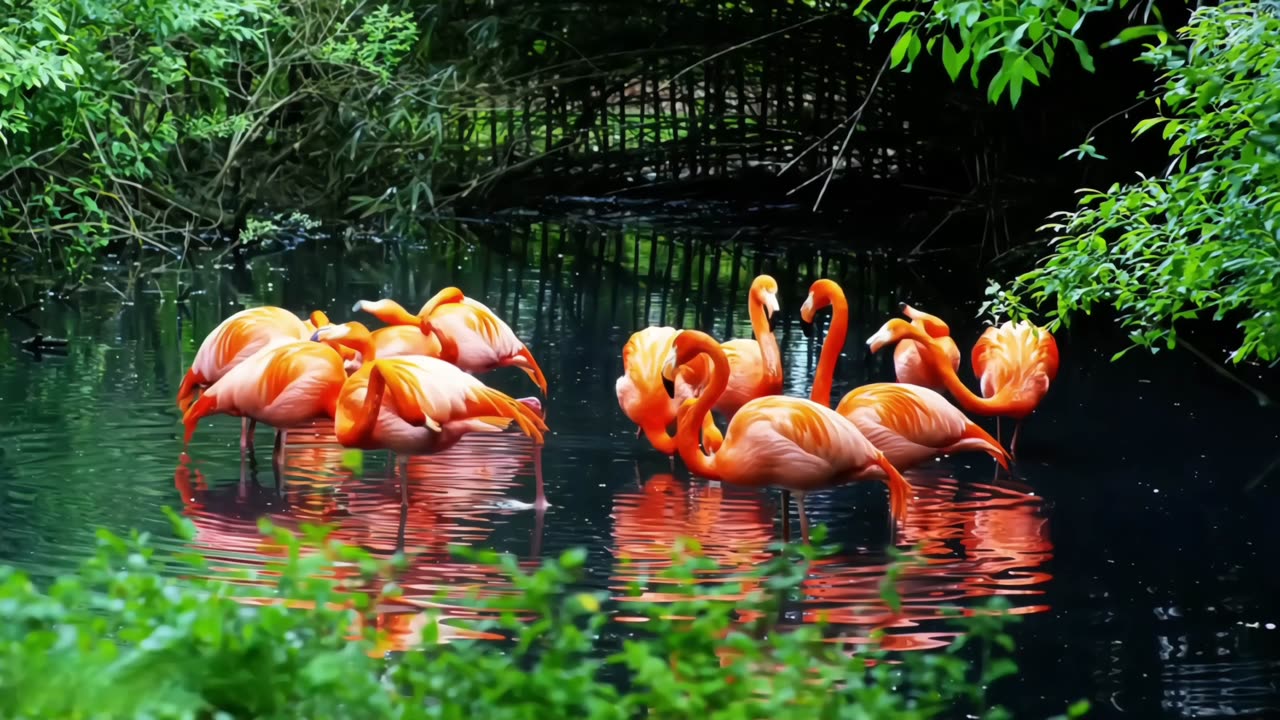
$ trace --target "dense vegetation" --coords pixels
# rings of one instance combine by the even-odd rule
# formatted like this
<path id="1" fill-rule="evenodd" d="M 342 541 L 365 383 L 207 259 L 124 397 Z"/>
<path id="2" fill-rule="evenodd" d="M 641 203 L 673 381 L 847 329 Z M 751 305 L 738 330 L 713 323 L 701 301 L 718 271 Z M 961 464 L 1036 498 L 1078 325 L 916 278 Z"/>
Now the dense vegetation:
<path id="1" fill-rule="evenodd" d="M 1158 4 L 1113 0 L 892 0 L 723 3 L 697 0 L 631 6 L 606 2 L 599 17 L 585 17 L 570 5 L 511 6 L 455 0 L 352 1 L 224 0 L 194 4 L 175 0 L 0 0 L 8 24 L 0 29 L 0 245 L 9 253 L 81 269 L 105 248 L 135 243 L 180 256 L 198 232 L 217 231 L 242 244 L 267 239 L 282 225 L 313 226 L 314 218 L 380 219 L 404 235 L 450 197 L 483 195 L 506 170 L 550 176 L 559 171 L 541 162 L 571 147 L 603 155 L 647 141 L 661 142 L 694 173 L 715 164 L 699 158 L 699 143 L 732 108 L 740 139 L 753 132 L 745 112 L 794 112 L 786 133 L 805 132 L 804 117 L 838 101 L 854 112 L 816 141 L 781 145 L 797 162 L 820 145 L 828 149 L 820 199 L 857 129 L 868 130 L 864 110 L 899 71 L 936 61 L 955 82 L 980 88 L 989 102 L 1019 105 L 1031 87 L 1049 82 L 1067 61 L 1092 72 L 1100 46 L 1147 43 L 1137 60 L 1151 67 L 1154 92 L 1128 110 L 1140 114 L 1134 133 L 1160 133 L 1170 152 L 1167 166 L 1083 195 L 1046 228 L 1055 250 L 1045 265 L 992 292 L 994 312 L 1017 315 L 1039 308 L 1055 326 L 1105 304 L 1119 310 L 1136 346 L 1173 347 L 1179 323 L 1196 317 L 1240 323 L 1241 338 L 1231 360 L 1280 358 L 1276 174 L 1280 131 L 1276 3 L 1236 1 L 1196 8 L 1182 29 L 1160 14 Z M 873 77 L 850 80 L 839 99 L 826 79 L 783 78 L 757 55 L 731 69 L 708 62 L 750 52 L 765 40 L 857 17 L 874 42 L 852 37 L 842 50 Z M 1081 131 L 1080 148 L 1064 154 L 1063 165 L 1102 157 L 1095 128 Z M 750 28 L 757 36 L 723 46 L 690 25 Z M 683 86 L 693 77 L 732 72 L 737 88 Z M 663 47 L 689 48 L 704 61 L 662 63 Z M 1109 43 L 1088 34 L 1101 21 L 1124 29 Z M 684 177 L 672 158 L 672 178 Z"/>
<path id="2" fill-rule="evenodd" d="M 874 647 L 850 654 L 841 644 L 823 641 L 821 623 L 778 633 L 779 607 L 798 591 L 815 551 L 790 546 L 740 584 L 697 585 L 694 578 L 714 567 L 693 545 L 676 550 L 679 560 L 660 580 L 676 601 L 663 603 L 564 591 L 583 566 L 584 552 L 575 549 L 527 573 L 511 557 L 468 551 L 468 561 L 501 566 L 510 579 L 511 592 L 470 599 L 479 619 L 467 625 L 506 637 L 508 641 L 462 639 L 432 618 L 424 623 L 419 649 L 386 654 L 377 616 L 396 606 L 395 563 L 326 539 L 324 530 L 306 527 L 304 539 L 264 525 L 265 541 L 280 557 L 258 573 L 212 580 L 201 558 L 158 556 L 144 535 L 125 540 L 102 531 L 97 552 L 76 576 L 62 577 L 44 590 L 13 569 L 0 569 L 0 605 L 7 619 L 0 631 L 0 714 L 12 718 L 152 717 L 605 718 L 931 718 L 963 708 L 993 719 L 1008 714 L 987 702 L 987 686 L 1016 671 L 1000 605 L 954 620 L 964 633 L 946 654 L 907 653 L 894 661 Z M 647 621 L 611 648 L 602 639 L 610 613 L 620 608 Z M 897 567 L 885 577 L 885 602 L 894 607 Z M 175 560 L 186 564 L 189 577 L 177 580 L 162 570 Z M 745 602 L 718 601 L 717 594 L 736 594 L 753 587 Z M 625 685 L 609 681 L 614 669 L 626 671 Z M 1088 711 L 1087 702 L 1070 708 L 1073 717 Z"/>

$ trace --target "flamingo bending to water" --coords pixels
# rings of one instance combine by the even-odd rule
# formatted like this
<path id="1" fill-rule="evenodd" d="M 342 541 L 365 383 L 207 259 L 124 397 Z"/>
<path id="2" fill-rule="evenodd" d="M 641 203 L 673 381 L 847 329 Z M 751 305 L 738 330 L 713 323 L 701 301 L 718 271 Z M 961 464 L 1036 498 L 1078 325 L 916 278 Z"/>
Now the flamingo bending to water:
<path id="1" fill-rule="evenodd" d="M 783 379 L 780 349 L 770 324 L 771 317 L 781 309 L 777 298 L 778 286 L 776 280 L 768 275 L 760 275 L 753 280 L 748 296 L 748 308 L 754 339 L 735 339 L 719 344 L 728 362 L 729 373 L 726 387 L 712 409 L 731 419 L 738 410 L 751 400 L 762 397 L 781 394 Z M 710 376 L 710 364 L 694 365 L 697 386 L 705 385 Z"/>
<path id="2" fill-rule="evenodd" d="M 347 323 L 318 329 L 311 339 L 345 345 L 368 360 L 342 385 L 334 417 L 336 438 L 345 446 L 371 450 L 388 449 L 400 456 L 402 501 L 407 503 L 407 455 L 435 453 L 453 446 L 462 436 L 474 432 L 501 432 L 514 423 L 539 446 L 547 427 L 537 409 L 484 385 L 481 381 L 452 364 L 429 356 L 407 356 L 381 359 L 359 323 Z M 547 506 L 540 468 L 535 465 L 538 509 Z M 535 453 L 535 463 L 541 454 Z"/>
<path id="3" fill-rule="evenodd" d="M 895 347 L 894 354 L 895 374 L 898 382 L 921 386 L 940 392 L 944 387 L 942 380 L 934 370 L 921 358 L 919 348 L 914 340 L 904 340 Z M 961 353 L 956 343 L 950 336 L 949 328 L 945 322 L 935 316 L 916 309 L 905 303 L 901 303 L 900 308 L 907 317 L 911 318 L 913 324 L 935 339 L 938 346 L 944 351 L 954 370 L 958 371 L 961 360 Z"/>
<path id="4" fill-rule="evenodd" d="M 358 301 L 352 310 L 368 312 L 389 325 L 420 327 L 422 334 L 432 334 L 439 341 L 440 349 L 434 356 L 448 362 L 469 373 L 483 373 L 501 367 L 515 366 L 526 372 L 545 396 L 547 392 L 546 379 L 532 354 L 507 324 L 482 303 L 465 295 L 455 286 L 442 290 L 429 300 L 415 316 L 393 300 Z"/>
<path id="5" fill-rule="evenodd" d="M 936 455 L 969 450 L 986 452 L 1007 469 L 1007 454 L 997 441 L 932 389 L 902 382 L 868 384 L 847 392 L 835 411 L 851 421 L 873 445 L 884 453 L 894 467 L 903 471 Z M 801 309 L 802 321 L 812 323 L 817 312 L 829 306 L 832 310 L 832 322 L 822 348 L 810 398 L 824 407 L 828 407 L 836 362 L 847 337 L 848 307 L 844 293 L 837 283 L 825 278 L 813 283 L 809 295 Z"/>
<path id="6" fill-rule="evenodd" d="M 705 383 L 705 372 L 692 364 L 680 367 L 676 376 L 674 398 L 666 386 L 662 370 L 678 330 L 672 327 L 649 327 L 632 334 L 622 351 L 623 372 L 614 385 L 620 408 L 646 437 L 654 448 L 664 454 L 673 456 L 676 452 L 675 438 L 668 431 L 676 421 L 678 407 L 683 400 L 694 396 Z M 703 441 L 711 451 L 719 448 L 722 436 L 709 414 L 703 426 Z"/>
<path id="7" fill-rule="evenodd" d="M 262 306 L 239 311 L 224 320 L 203 340 L 190 367 L 184 376 L 178 392 L 177 405 L 185 414 L 196 401 L 199 393 L 214 384 L 233 369 L 266 347 L 307 340 L 316 327 L 329 324 L 328 318 L 320 311 L 313 312 L 309 321 L 304 321 L 290 311 L 275 306 Z M 247 416 L 242 420 L 241 452 L 252 450 L 255 422 Z"/>
<path id="8" fill-rule="evenodd" d="M 728 385 L 729 362 L 721 346 L 704 333 L 687 329 L 676 336 L 663 371 L 671 379 L 679 366 L 704 353 L 711 357 L 712 369 L 707 386 L 697 398 L 684 401 L 678 413 L 677 448 L 691 472 L 701 477 L 750 486 L 771 486 L 796 493 L 804 538 L 808 539 L 808 524 L 804 506 L 804 494 L 870 478 L 879 470 L 889 489 L 891 512 L 896 520 L 906 516 L 910 487 L 882 452 L 876 449 L 852 423 L 828 408 L 806 399 L 778 396 L 755 398 L 742 406 L 730 422 L 719 450 L 705 455 L 698 445 L 698 432 L 705 418 Z"/>
<path id="9" fill-rule="evenodd" d="M 1018 421 L 1009 449 L 1012 456 L 1016 449 L 1016 442 L 1022 421 L 1037 407 L 1055 376 L 1058 368 L 1058 354 L 1055 340 L 1047 331 L 1024 321 L 1018 324 L 1006 323 L 999 328 L 989 328 L 978 341 L 973 354 L 974 369 L 981 379 L 983 398 L 974 394 L 964 385 L 932 339 L 920 329 L 899 319 L 891 319 L 866 341 L 872 352 L 904 339 L 911 339 L 919 343 L 923 357 L 939 375 L 948 391 L 966 411 L 981 415 L 1013 417 Z"/>
<path id="10" fill-rule="evenodd" d="M 266 347 L 238 364 L 205 390 L 195 402 L 188 407 L 183 417 L 185 428 L 184 443 L 189 444 L 199 421 L 205 417 L 216 414 L 239 416 L 250 422 L 262 422 L 278 429 L 272 462 L 281 468 L 288 429 L 318 418 L 334 416 L 340 392 L 347 378 L 342 355 L 329 345 L 305 341 Z"/>

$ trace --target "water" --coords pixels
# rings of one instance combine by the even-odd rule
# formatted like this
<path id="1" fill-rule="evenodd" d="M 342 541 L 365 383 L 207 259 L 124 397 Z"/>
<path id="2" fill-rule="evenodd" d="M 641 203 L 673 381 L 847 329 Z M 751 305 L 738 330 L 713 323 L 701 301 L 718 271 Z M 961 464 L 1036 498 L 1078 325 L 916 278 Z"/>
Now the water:
<path id="1" fill-rule="evenodd" d="M 494 571 L 453 559 L 445 548 L 454 542 L 515 553 L 527 563 L 577 545 L 589 549 L 586 586 L 618 593 L 664 566 L 677 536 L 692 536 L 727 569 L 718 582 L 762 562 L 781 529 L 774 494 L 694 481 L 635 437 L 613 396 L 622 346 L 631 331 L 652 323 L 698 326 L 722 337 L 750 337 L 744 297 L 752 276 L 764 270 L 779 279 L 785 322 L 778 328 L 790 395 L 806 394 L 820 347 L 801 334 L 795 320 L 810 281 L 822 275 L 840 280 L 851 300 L 851 338 L 837 375 L 836 397 L 858 383 L 893 379 L 890 354 L 868 357 L 861 342 L 905 299 L 944 316 L 964 349 L 977 337 L 975 311 L 986 276 L 970 259 L 907 263 L 870 251 L 850 253 L 807 230 L 743 229 L 725 223 L 629 222 L 597 218 L 552 222 L 516 216 L 499 223 L 438 225 L 420 246 L 307 239 L 238 267 L 214 253 L 200 254 L 196 271 L 140 273 L 61 299 L 33 289 L 7 291 L 5 306 L 40 305 L 0 328 L 0 559 L 44 578 L 69 570 L 92 548 L 94 527 L 149 529 L 170 549 L 183 549 L 160 510 L 171 506 L 196 522 L 195 548 L 223 567 L 258 564 L 274 550 L 256 535 L 256 520 L 333 523 L 340 538 L 387 554 L 402 544 L 413 558 L 405 580 L 406 603 L 384 617 L 385 626 L 407 639 L 420 608 L 442 604 L 474 587 L 499 587 Z M 907 651 L 939 647 L 953 639 L 941 609 L 1003 594 L 1026 620 L 1014 628 L 1022 674 L 1003 691 L 1012 706 L 1043 717 L 1087 696 L 1101 715 L 1196 717 L 1280 712 L 1280 598 L 1277 478 L 1241 492 L 1280 452 L 1276 415 L 1186 353 L 1135 354 L 1119 365 L 1107 362 L 1124 339 L 1099 323 L 1059 335 L 1064 367 L 1043 405 L 1024 428 L 1016 479 L 995 476 L 986 456 L 961 454 L 908 473 L 917 495 L 907 527 L 890 538 L 885 491 L 873 482 L 809 498 L 811 520 L 828 524 L 843 552 L 813 568 L 789 621 L 813 621 L 821 612 L 836 624 L 833 637 L 860 643 L 883 627 L 892 646 Z M 363 473 L 346 468 L 342 449 L 295 434 L 280 488 L 266 463 L 256 474 L 239 463 L 238 420 L 222 417 L 203 423 L 184 456 L 173 395 L 200 341 L 222 318 L 247 305 L 276 304 L 301 313 L 318 307 L 343 320 L 357 298 L 393 297 L 411 306 L 451 283 L 490 305 L 526 340 L 550 379 L 549 437 L 542 458 L 551 508 L 544 516 L 531 511 L 533 447 L 514 435 L 474 437 L 441 455 L 414 460 L 407 514 L 381 453 L 365 453 Z M 876 600 L 890 541 L 905 551 L 917 546 L 926 562 L 904 576 L 904 613 L 892 618 Z M 536 392 L 522 372 L 486 374 L 485 381 L 518 396 Z M 39 356 L 18 349 L 34 328 L 69 345 Z M 662 585 L 650 582 L 645 592 L 661 599 Z M 633 619 L 620 610 L 615 629 Z"/>

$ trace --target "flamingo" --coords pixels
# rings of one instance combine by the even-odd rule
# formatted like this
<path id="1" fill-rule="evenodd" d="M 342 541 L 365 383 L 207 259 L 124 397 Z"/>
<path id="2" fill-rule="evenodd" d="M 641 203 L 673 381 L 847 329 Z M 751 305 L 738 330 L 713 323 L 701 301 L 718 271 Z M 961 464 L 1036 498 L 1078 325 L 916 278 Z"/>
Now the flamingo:
<path id="1" fill-rule="evenodd" d="M 836 412 L 851 421 L 874 446 L 883 452 L 895 468 L 903 471 L 936 455 L 969 450 L 986 452 L 1007 469 L 1007 454 L 997 441 L 934 390 L 919 385 L 900 383 L 870 383 L 848 392 L 836 407 Z M 811 392 L 811 400 L 825 407 L 829 405 L 835 364 L 847 337 L 848 307 L 844 293 L 838 284 L 828 279 L 820 279 L 814 282 L 801 310 L 802 321 L 812 323 L 817 312 L 829 306 L 833 309 L 829 332 L 824 342 Z M 920 325 L 913 322 L 913 326 L 924 331 Z"/>
<path id="2" fill-rule="evenodd" d="M 515 366 L 526 372 L 545 396 L 548 391 L 545 376 L 530 352 L 507 324 L 482 303 L 466 296 L 457 287 L 449 287 L 440 291 L 424 305 L 416 316 L 390 298 L 376 301 L 360 300 L 354 306 L 352 311 L 365 311 L 389 325 L 420 327 L 422 334 L 433 334 L 438 340 L 441 349 L 434 356 L 453 364 L 469 373 L 484 373 L 500 367 Z"/>
<path id="3" fill-rule="evenodd" d="M 948 391 L 966 411 L 987 416 L 1002 416 L 1015 418 L 1018 422 L 1009 448 L 1011 456 L 1016 452 L 1016 440 L 1023 420 L 1036 409 L 1056 374 L 1059 362 L 1056 342 L 1048 331 L 1025 321 L 1017 324 L 1007 323 L 998 328 L 989 328 L 978 341 L 973 352 L 974 369 L 980 378 L 983 397 L 976 396 L 964 385 L 932 339 L 921 329 L 896 318 L 890 320 L 868 339 L 867 343 L 873 353 L 887 345 L 906 339 L 916 340 L 924 352 L 922 356 L 938 374 Z"/>
<path id="4" fill-rule="evenodd" d="M 905 517 L 911 488 L 882 452 L 876 449 L 853 424 L 829 408 L 807 399 L 778 396 L 757 397 L 743 405 L 731 420 L 718 451 L 705 454 L 698 446 L 697 437 L 702 421 L 727 388 L 730 371 L 725 351 L 708 334 L 686 329 L 676 335 L 663 372 L 670 379 L 679 367 L 704 352 L 711 358 L 712 368 L 707 386 L 697 398 L 684 401 L 678 414 L 677 445 L 680 456 L 693 474 L 706 478 L 750 486 L 771 486 L 787 490 L 797 495 L 803 539 L 808 540 L 808 522 L 804 507 L 804 494 L 872 477 L 873 470 L 880 470 L 889 489 L 891 511 L 895 520 Z"/>
<path id="5" fill-rule="evenodd" d="M 178 392 L 177 406 L 185 413 L 196 400 L 199 392 L 214 384 L 231 370 L 265 347 L 306 340 L 318 326 L 330 324 L 324 312 L 314 311 L 307 322 L 289 311 L 275 306 L 262 306 L 239 311 L 224 320 L 203 340 L 190 367 L 184 376 Z M 255 421 L 246 416 L 242 419 L 241 451 L 252 450 Z"/>
<path id="6" fill-rule="evenodd" d="M 755 340 L 735 339 L 724 342 L 720 346 L 727 359 L 729 368 L 728 385 L 712 409 L 731 419 L 738 410 L 751 400 L 761 397 L 781 394 L 783 380 L 780 349 L 770 325 L 770 318 L 780 310 L 777 297 L 778 287 L 776 280 L 768 275 L 759 275 L 753 281 L 748 292 L 748 309 Z M 701 367 L 694 365 L 700 381 L 694 385 L 706 384 L 711 368 L 704 362 Z"/>
<path id="7" fill-rule="evenodd" d="M 226 414 L 272 425 L 277 431 L 273 463 L 281 468 L 288 429 L 315 419 L 334 416 L 341 389 L 348 378 L 342 354 L 328 345 L 307 341 L 298 341 L 279 345 L 269 345 L 238 364 L 207 388 L 185 412 L 182 421 L 185 426 L 184 444 L 188 446 L 200 419 L 215 414 Z"/>
<path id="8" fill-rule="evenodd" d="M 894 354 L 895 374 L 898 382 L 921 386 L 937 391 L 944 389 L 941 378 L 921 359 L 919 349 L 915 341 L 904 340 L 895 347 Z M 953 370 L 958 371 L 961 360 L 961 353 L 955 342 L 950 336 L 949 328 L 945 322 L 933 315 L 918 310 L 903 302 L 899 307 L 905 315 L 912 319 L 912 323 L 937 341 L 951 363 Z"/>
<path id="9" fill-rule="evenodd" d="M 335 434 L 341 445 L 369 450 L 388 449 L 400 456 L 402 503 L 407 504 L 407 455 L 436 453 L 452 446 L 464 435 L 475 432 L 501 432 L 514 423 L 540 447 L 547 427 L 536 409 L 487 386 L 453 364 L 428 356 L 406 356 L 383 359 L 376 357 L 376 351 L 362 324 L 354 322 L 320 328 L 311 339 L 344 345 L 359 353 L 366 362 L 342 385 L 335 413 Z M 535 451 L 535 473 L 537 481 L 536 508 L 545 509 L 546 503 L 539 463 L 541 455 Z"/>
<path id="10" fill-rule="evenodd" d="M 680 402 L 695 395 L 704 382 L 702 368 L 696 368 L 691 364 L 680 368 L 674 384 L 674 398 L 665 386 L 662 368 L 677 333 L 676 328 L 665 326 L 645 328 L 631 335 L 622 351 L 623 375 L 616 380 L 615 389 L 619 404 L 625 415 L 638 426 L 638 433 L 644 434 L 654 448 L 665 455 L 673 456 L 676 452 L 675 439 L 668 429 L 675 423 Z M 722 436 L 709 414 L 703 426 L 703 442 L 713 451 L 719 448 Z"/>

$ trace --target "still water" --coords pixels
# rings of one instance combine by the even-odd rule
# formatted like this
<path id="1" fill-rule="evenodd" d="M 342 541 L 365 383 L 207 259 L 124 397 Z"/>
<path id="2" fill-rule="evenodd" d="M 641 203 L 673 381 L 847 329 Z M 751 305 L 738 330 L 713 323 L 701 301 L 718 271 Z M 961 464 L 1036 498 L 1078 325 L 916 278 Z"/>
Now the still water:
<path id="1" fill-rule="evenodd" d="M 981 329 L 974 316 L 986 277 L 971 259 L 903 262 L 874 251 L 853 253 L 801 231 L 732 232 L 665 221 L 540 220 L 517 216 L 494 222 L 440 225 L 419 245 L 312 237 L 237 264 L 213 251 L 195 256 L 196 270 L 149 272 L 60 298 L 44 290 L 6 290 L 5 308 L 39 304 L 0 326 L 0 557 L 44 578 L 71 569 L 92 548 L 94 527 L 148 529 L 179 550 L 160 508 L 178 509 L 198 527 L 193 546 L 223 568 L 258 564 L 269 551 L 257 536 L 256 521 L 331 523 L 341 539 L 387 554 L 402 546 L 410 556 L 404 613 L 388 613 L 385 626 L 408 637 L 418 609 L 454 593 L 501 583 L 492 570 L 452 559 L 449 544 L 494 548 L 533 562 L 576 545 L 589 548 L 586 586 L 618 592 L 664 567 L 677 537 L 693 537 L 725 568 L 717 583 L 760 563 L 782 531 L 775 494 L 699 482 L 637 439 L 613 396 L 622 345 L 633 330 L 655 323 L 700 328 L 722 337 L 751 337 L 744 296 L 754 274 L 767 271 L 778 279 L 785 320 L 778 329 L 790 395 L 806 395 L 820 346 L 800 333 L 797 311 L 813 278 L 839 280 L 850 298 L 852 325 L 834 396 L 864 382 L 892 380 L 891 355 L 867 356 L 862 341 L 906 300 L 946 318 L 963 349 Z M 1014 628 L 1022 672 L 1003 692 L 1011 706 L 1042 717 L 1088 696 L 1099 715 L 1192 717 L 1280 713 L 1280 532 L 1277 478 L 1242 491 L 1280 452 L 1277 417 L 1188 354 L 1132 355 L 1119 365 L 1107 362 L 1124 340 L 1106 326 L 1061 333 L 1062 369 L 1045 402 L 1024 429 L 1014 476 L 997 475 L 984 454 L 945 458 L 907 474 L 917 496 L 904 529 L 890 535 L 884 489 L 875 482 L 810 497 L 811 520 L 827 524 L 841 553 L 814 566 L 788 621 L 831 620 L 835 638 L 861 643 L 878 627 L 904 652 L 939 647 L 953 640 L 942 610 L 1002 594 L 1025 619 Z M 173 395 L 200 341 L 222 318 L 248 305 L 275 304 L 302 313 L 319 307 L 340 322 L 358 298 L 392 297 L 412 307 L 449 283 L 489 304 L 526 341 L 549 378 L 548 439 L 541 458 L 551 507 L 544 515 L 532 511 L 534 449 L 522 436 L 473 436 L 446 453 L 413 460 L 406 513 L 380 453 L 366 453 L 361 473 L 345 466 L 342 448 L 297 438 L 278 487 L 266 455 L 258 473 L 240 466 L 237 419 L 218 418 L 204 422 L 184 455 Z M 890 543 L 923 556 L 901 582 L 904 611 L 893 617 L 876 601 Z M 517 396 L 537 393 L 522 372 L 504 369 L 484 381 Z M 35 331 L 70 341 L 64 351 L 40 355 L 19 349 Z"/>

